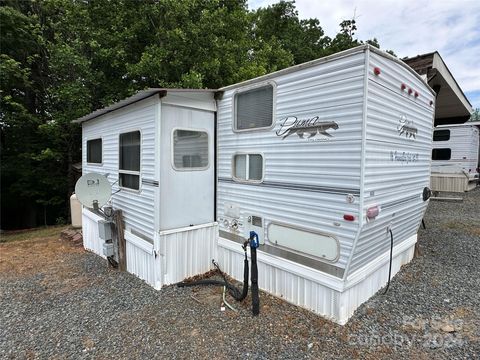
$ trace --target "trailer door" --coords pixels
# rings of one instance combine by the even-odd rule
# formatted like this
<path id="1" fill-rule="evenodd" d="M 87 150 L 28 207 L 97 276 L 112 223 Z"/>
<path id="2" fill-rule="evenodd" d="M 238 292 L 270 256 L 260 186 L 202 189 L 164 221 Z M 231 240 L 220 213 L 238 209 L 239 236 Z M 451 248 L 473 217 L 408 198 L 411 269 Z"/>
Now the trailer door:
<path id="1" fill-rule="evenodd" d="M 214 113 L 209 111 L 192 109 L 168 105 L 163 105 L 162 110 L 161 137 L 160 146 L 161 171 L 160 192 L 160 226 L 161 230 L 173 229 L 188 226 L 214 222 Z"/>

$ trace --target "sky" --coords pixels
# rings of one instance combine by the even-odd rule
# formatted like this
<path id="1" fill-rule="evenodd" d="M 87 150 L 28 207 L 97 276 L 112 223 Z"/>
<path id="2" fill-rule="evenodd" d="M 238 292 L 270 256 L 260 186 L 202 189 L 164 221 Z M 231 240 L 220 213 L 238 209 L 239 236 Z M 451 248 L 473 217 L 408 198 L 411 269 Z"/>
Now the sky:
<path id="1" fill-rule="evenodd" d="M 355 18 L 358 29 L 355 35 L 359 40 L 377 38 L 382 49 L 386 50 L 391 49 L 401 58 L 410 57 L 435 51 L 439 52 L 450 71 L 474 108 L 480 108 L 480 0 L 395 0 L 296 0 L 296 6 L 300 18 L 318 18 L 325 34 L 333 38 L 340 28 L 338 24 L 343 20 Z M 248 4 L 250 9 L 267 6 L 278 1 L 272 0 L 249 0 Z"/>

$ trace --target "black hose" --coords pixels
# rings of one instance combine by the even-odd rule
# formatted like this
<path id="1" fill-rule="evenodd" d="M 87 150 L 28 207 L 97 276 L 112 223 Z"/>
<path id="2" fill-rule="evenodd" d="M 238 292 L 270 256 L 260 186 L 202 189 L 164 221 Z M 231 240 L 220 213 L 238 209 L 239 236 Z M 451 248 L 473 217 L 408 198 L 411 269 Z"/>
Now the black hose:
<path id="1" fill-rule="evenodd" d="M 241 301 L 245 299 L 247 297 L 248 293 L 248 288 L 249 286 L 248 281 L 249 275 L 249 268 L 248 259 L 245 251 L 244 266 L 244 280 L 243 287 L 241 295 L 238 299 L 236 298 L 237 301 Z"/>
<path id="2" fill-rule="evenodd" d="M 387 286 L 384 292 L 384 295 L 387 294 L 387 293 L 389 289 L 391 278 L 392 263 L 393 249 L 394 240 L 393 237 L 393 233 L 391 229 L 389 229 L 391 240 L 390 253 L 389 270 L 388 281 Z"/>
<path id="3" fill-rule="evenodd" d="M 248 292 L 248 284 L 249 268 L 246 248 L 250 241 L 246 241 L 243 246 L 245 254 L 244 263 L 244 279 L 242 293 L 234 286 L 229 283 L 227 277 L 221 270 L 218 264 L 213 260 L 211 261 L 224 280 L 216 280 L 206 279 L 190 282 L 183 282 L 177 283 L 177 287 L 188 287 L 200 285 L 205 285 L 224 286 L 228 289 L 230 294 L 235 300 L 240 301 L 244 300 L 247 296 Z M 252 266 L 251 279 L 252 287 L 251 285 L 252 293 L 252 312 L 255 317 L 260 313 L 260 305 L 258 283 L 257 251 L 255 246 L 251 246 L 251 256 Z"/>
<path id="4" fill-rule="evenodd" d="M 212 261 L 213 264 L 222 277 L 224 281 L 218 280 L 205 279 L 196 281 L 188 282 L 183 282 L 177 283 L 177 287 L 188 287 L 200 285 L 205 285 L 224 286 L 228 289 L 230 294 L 235 300 L 240 301 L 244 300 L 247 296 L 248 292 L 248 284 L 249 268 L 247 255 L 245 249 L 244 270 L 244 279 L 242 293 L 234 286 L 228 282 L 227 278 L 220 268 L 218 264 L 213 260 Z"/>
<path id="5" fill-rule="evenodd" d="M 118 263 L 115 261 L 113 256 L 108 256 L 110 257 L 107 257 L 108 262 L 112 268 L 118 268 Z"/>
<path id="6" fill-rule="evenodd" d="M 229 290 L 239 291 L 234 286 L 230 284 L 220 280 L 203 279 L 203 280 L 194 281 L 190 282 L 183 282 L 177 283 L 177 287 L 189 287 L 203 285 L 226 286 Z"/>
<path id="7" fill-rule="evenodd" d="M 240 301 L 244 300 L 247 296 L 248 292 L 248 284 L 249 268 L 247 254 L 246 250 L 246 246 L 244 245 L 245 256 L 244 259 L 244 278 L 243 287 L 241 292 L 235 287 L 229 283 L 227 278 L 225 274 L 221 270 L 218 264 L 213 260 L 212 261 L 217 270 L 222 276 L 230 294 L 235 300 Z"/>
<path id="8" fill-rule="evenodd" d="M 257 248 L 252 246 L 251 249 L 251 259 L 252 263 L 251 280 L 252 305 L 252 312 L 254 316 L 258 315 L 260 311 L 260 302 L 259 298 L 258 279 L 257 255 Z"/>

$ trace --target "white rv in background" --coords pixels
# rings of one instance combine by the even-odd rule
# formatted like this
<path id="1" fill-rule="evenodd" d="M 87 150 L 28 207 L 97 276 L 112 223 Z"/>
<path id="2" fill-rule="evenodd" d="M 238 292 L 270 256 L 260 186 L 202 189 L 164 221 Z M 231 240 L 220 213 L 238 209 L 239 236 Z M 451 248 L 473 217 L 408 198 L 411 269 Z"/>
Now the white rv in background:
<path id="1" fill-rule="evenodd" d="M 242 279 L 243 253 L 241 245 L 253 230 L 258 236 L 261 244 L 257 251 L 259 288 L 344 325 L 356 308 L 389 282 L 389 269 L 393 275 L 413 257 L 418 228 L 428 203 L 435 93 L 417 74 L 400 60 L 366 45 L 214 91 L 151 89 L 78 120 L 83 124 L 83 172 L 103 172 L 114 186 L 113 206 L 124 210 L 127 242 L 127 269 L 157 288 L 209 270 L 213 257 L 230 276 Z M 101 241 L 96 234 L 97 215 L 84 208 L 84 246 L 100 254 Z M 103 158 L 89 156 L 89 141 L 101 139 Z M 91 141 L 92 150 L 99 146 Z"/>
<path id="2" fill-rule="evenodd" d="M 433 191 L 462 192 L 471 190 L 475 188 L 479 179 L 479 130 L 477 126 L 466 123 L 462 124 L 437 126 L 434 131 L 433 136 L 432 164 L 431 187 Z"/>

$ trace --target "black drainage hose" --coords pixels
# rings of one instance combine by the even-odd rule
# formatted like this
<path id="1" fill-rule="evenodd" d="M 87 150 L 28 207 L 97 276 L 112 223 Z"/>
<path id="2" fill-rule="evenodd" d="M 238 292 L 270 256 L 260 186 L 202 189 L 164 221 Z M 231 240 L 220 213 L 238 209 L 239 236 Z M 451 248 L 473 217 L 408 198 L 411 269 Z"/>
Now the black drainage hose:
<path id="1" fill-rule="evenodd" d="M 218 264 L 213 259 L 212 262 L 213 264 L 224 279 L 224 282 L 229 290 L 230 295 L 236 300 L 240 301 L 244 300 L 247 296 L 248 292 L 248 284 L 249 268 L 246 247 L 247 241 L 243 246 L 245 255 L 244 260 L 244 278 L 242 292 L 241 292 L 235 287 L 229 283 L 227 278 L 225 274 L 221 270 Z"/>
<path id="2" fill-rule="evenodd" d="M 394 240 L 393 237 L 393 233 L 391 229 L 389 229 L 390 236 L 391 240 L 390 253 L 389 268 L 388 281 L 387 286 L 384 292 L 384 295 L 387 294 L 387 293 L 389 289 L 391 278 L 392 263 L 393 249 Z"/>
<path id="3" fill-rule="evenodd" d="M 205 279 L 192 282 L 181 282 L 176 285 L 179 287 L 187 287 L 201 285 L 207 285 L 224 286 L 228 289 L 230 294 L 235 300 L 240 301 L 244 300 L 248 293 L 248 282 L 249 268 L 246 248 L 250 243 L 252 267 L 251 276 L 252 306 L 252 312 L 255 317 L 260 313 L 260 304 L 258 284 L 257 250 L 259 245 L 258 236 L 254 231 L 250 232 L 250 237 L 242 246 L 245 254 L 244 261 L 244 279 L 242 292 L 228 282 L 227 278 L 218 265 L 213 259 L 212 262 L 223 278 L 223 281 Z"/>
<path id="4" fill-rule="evenodd" d="M 240 292 L 236 287 L 229 283 L 225 275 L 221 270 L 218 264 L 213 259 L 212 262 L 213 264 L 222 277 L 224 281 L 216 280 L 206 279 L 190 282 L 181 282 L 177 284 L 177 287 L 188 287 L 200 285 L 205 285 L 224 286 L 228 289 L 230 294 L 235 300 L 240 301 L 244 300 L 247 296 L 248 292 L 248 284 L 249 268 L 247 255 L 246 246 L 249 242 L 245 242 L 243 246 L 244 251 L 245 255 L 244 262 L 244 279 L 242 291 Z"/>
<path id="5" fill-rule="evenodd" d="M 260 311 L 260 302 L 259 298 L 258 279 L 257 255 L 258 240 L 258 237 L 256 241 L 257 246 L 252 246 L 252 240 L 251 243 L 251 259 L 252 263 L 251 280 L 252 306 L 252 312 L 254 316 L 258 315 Z"/>

